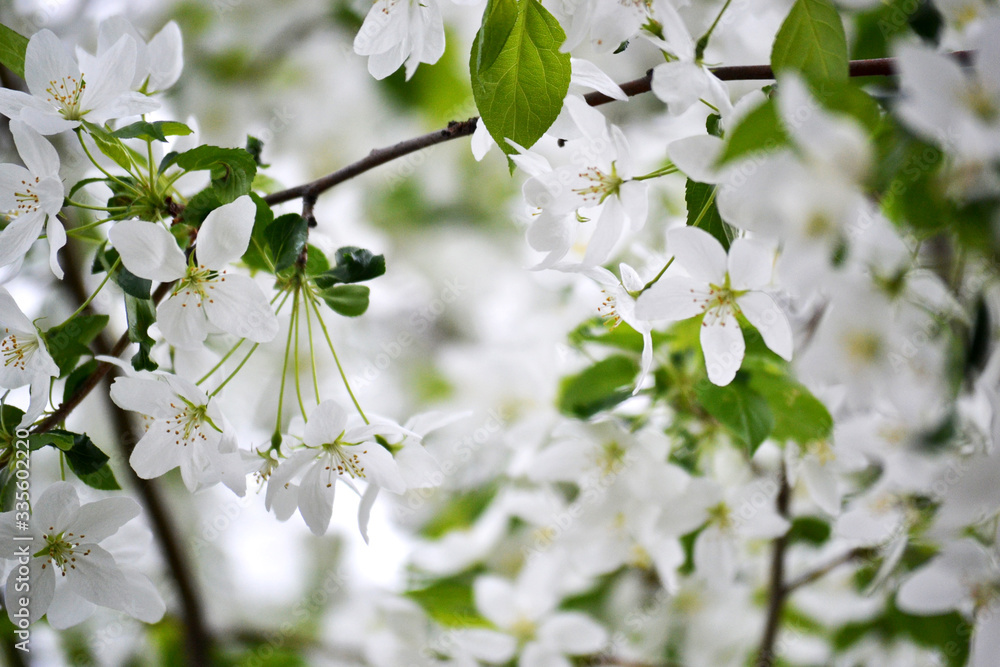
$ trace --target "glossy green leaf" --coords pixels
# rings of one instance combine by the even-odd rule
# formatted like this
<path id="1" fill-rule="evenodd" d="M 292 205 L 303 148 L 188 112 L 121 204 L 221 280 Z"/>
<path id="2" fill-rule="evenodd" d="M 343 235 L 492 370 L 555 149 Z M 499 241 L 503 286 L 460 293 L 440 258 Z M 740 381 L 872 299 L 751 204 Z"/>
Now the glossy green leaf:
<path id="1" fill-rule="evenodd" d="M 825 82 L 836 82 L 847 80 L 849 58 L 845 32 L 840 14 L 830 0 L 796 0 L 775 38 L 771 56 L 771 65 L 776 74 L 791 71 L 799 72 L 816 87 Z"/>
<path id="2" fill-rule="evenodd" d="M 106 327 L 109 320 L 108 315 L 78 315 L 57 326 L 50 329 L 42 334 L 45 340 L 46 345 L 53 359 L 59 368 L 61 377 L 65 376 L 74 369 L 78 360 L 82 356 L 92 354 L 87 345 Z"/>
<path id="3" fill-rule="evenodd" d="M 578 374 L 565 378 L 561 382 L 557 404 L 563 413 L 585 419 L 622 402 L 631 396 L 640 366 L 634 358 L 622 355 L 614 355 L 600 361 Z"/>
<path id="4" fill-rule="evenodd" d="M 775 103 L 770 99 L 746 115 L 733 129 L 728 132 L 726 144 L 718 161 L 720 165 L 756 152 L 773 150 L 789 144 L 789 138 L 779 119 Z"/>
<path id="5" fill-rule="evenodd" d="M 355 283 L 374 279 L 384 274 L 386 270 L 385 259 L 383 255 L 376 255 L 366 249 L 350 246 L 338 249 L 335 254 L 336 266 L 316 278 L 317 287 L 324 288 L 340 283 Z"/>
<path id="6" fill-rule="evenodd" d="M 125 301 L 129 340 L 139 344 L 139 349 L 131 359 L 132 366 L 137 370 L 155 370 L 159 366 L 150 356 L 152 348 L 155 342 L 148 334 L 148 329 L 156 320 L 156 309 L 151 299 L 140 299 L 126 293 Z"/>
<path id="7" fill-rule="evenodd" d="M 257 165 L 252 155 L 242 148 L 225 148 L 203 145 L 177 155 L 175 159 L 176 164 L 183 169 L 190 171 L 209 170 L 213 189 L 218 196 L 221 204 L 229 203 L 241 196 L 249 193 L 257 170 Z"/>
<path id="8" fill-rule="evenodd" d="M 688 179 L 685 188 L 685 199 L 687 207 L 687 225 L 698 227 L 710 233 L 728 252 L 734 234 L 731 227 L 723 221 L 717 207 L 714 196 L 716 186 L 701 183 Z"/>
<path id="9" fill-rule="evenodd" d="M 569 84 L 571 70 L 569 54 L 559 52 L 566 35 L 557 21 L 537 0 L 495 0 L 488 7 L 472 48 L 470 67 L 473 95 L 482 120 L 490 134 L 506 154 L 517 151 L 508 143 L 509 139 L 526 148 L 532 146 L 552 124 L 560 112 Z M 515 16 L 511 26 L 512 12 Z"/>
<path id="10" fill-rule="evenodd" d="M 279 272 L 293 265 L 299 258 L 308 240 L 308 223 L 301 215 L 290 213 L 281 216 L 273 220 L 268 226 L 265 233 L 270 254 L 274 262 L 274 271 Z"/>
<path id="11" fill-rule="evenodd" d="M 165 142 L 167 136 L 186 136 L 192 134 L 192 130 L 185 124 L 174 121 L 157 121 L 153 122 L 143 121 L 138 121 L 112 132 L 113 136 L 122 139 L 137 138 L 149 141 L 156 141 Z"/>
<path id="12" fill-rule="evenodd" d="M 360 285 L 335 285 L 319 292 L 320 296 L 330 308 L 339 314 L 349 317 L 359 316 L 365 312 L 369 305 L 369 287 Z"/>
<path id="13" fill-rule="evenodd" d="M 695 388 L 695 394 L 700 405 L 722 425 L 733 437 L 736 441 L 748 448 L 751 455 L 771 433 L 774 422 L 767 400 L 738 376 L 733 382 L 725 386 L 714 385 L 706 379 L 698 383 Z"/>
<path id="14" fill-rule="evenodd" d="M 28 42 L 28 39 L 5 25 L 0 24 L 0 63 L 23 79 L 24 75 L 25 54 Z"/>

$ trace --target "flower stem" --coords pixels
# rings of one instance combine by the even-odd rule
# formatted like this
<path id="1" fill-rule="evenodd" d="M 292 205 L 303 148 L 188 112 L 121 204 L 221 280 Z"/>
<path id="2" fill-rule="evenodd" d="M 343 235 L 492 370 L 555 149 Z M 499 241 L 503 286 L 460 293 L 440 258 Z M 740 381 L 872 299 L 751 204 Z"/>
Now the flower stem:
<path id="1" fill-rule="evenodd" d="M 230 375 L 226 377 L 220 385 L 207 396 L 210 398 L 216 396 L 240 371 L 253 354 L 260 344 L 261 343 L 254 343 L 254 344 L 246 355 L 241 361 Z M 234 347 L 230 354 L 237 348 Z"/>
<path id="2" fill-rule="evenodd" d="M 114 263 L 101 282 L 95 290 L 66 321 L 71 320 L 81 313 L 85 309 L 86 309 L 97 295 L 107 283 L 110 278 L 112 273 L 116 270 L 121 263 L 120 256 Z"/>
<path id="3" fill-rule="evenodd" d="M 711 36 L 726 11 L 731 4 L 731 0 L 727 0 L 713 22 L 704 35 L 697 40 L 695 52 L 695 62 L 700 64 L 704 54 L 704 50 L 706 49 Z"/>
<path id="4" fill-rule="evenodd" d="M 307 330 L 309 342 L 310 361 L 313 385 L 317 404 L 321 403 L 318 380 L 315 351 L 313 337 L 313 333 L 311 325 L 311 315 L 307 306 L 306 313 Z"/>
<path id="5" fill-rule="evenodd" d="M 651 287 L 663 276 L 666 271 L 672 264 L 675 258 L 672 256 L 656 276 L 644 285 L 642 289 L 640 290 L 640 294 L 645 291 Z"/>
<path id="6" fill-rule="evenodd" d="M 300 287 L 296 286 L 294 291 L 291 318 L 289 325 L 289 331 L 286 343 L 282 371 L 282 375 L 279 390 L 279 397 L 276 421 L 275 432 L 280 434 L 282 418 L 284 391 L 286 380 L 291 342 L 294 331 L 294 321 L 297 315 L 300 292 Z"/>
<path id="7" fill-rule="evenodd" d="M 366 424 L 370 423 L 353 392 L 331 340 L 327 329 L 321 315 L 318 304 L 315 297 L 311 292 L 307 292 L 307 296 L 312 306 L 336 364 L 345 387 L 356 409 Z"/>
<path id="8" fill-rule="evenodd" d="M 81 146 L 87 156 L 96 167 L 100 171 L 109 179 L 117 183 L 127 189 L 137 196 L 141 196 L 141 191 L 131 184 L 123 181 L 106 170 L 101 166 L 93 156 L 87 147 L 82 137 L 81 131 L 77 128 L 76 132 Z"/>
<path id="9" fill-rule="evenodd" d="M 641 176 L 632 177 L 630 180 L 635 181 L 640 181 L 647 180 L 670 174 L 678 172 L 677 166 L 671 164 L 662 168 Z"/>
<path id="10" fill-rule="evenodd" d="M 302 397 L 301 386 L 299 356 L 300 332 L 300 324 L 301 316 L 297 311 L 294 321 L 294 336 L 295 340 L 294 351 L 295 352 L 293 361 L 294 369 L 295 388 L 296 396 L 303 419 L 307 421 L 307 417 Z M 308 319 L 308 303 L 305 304 L 306 316 Z"/>

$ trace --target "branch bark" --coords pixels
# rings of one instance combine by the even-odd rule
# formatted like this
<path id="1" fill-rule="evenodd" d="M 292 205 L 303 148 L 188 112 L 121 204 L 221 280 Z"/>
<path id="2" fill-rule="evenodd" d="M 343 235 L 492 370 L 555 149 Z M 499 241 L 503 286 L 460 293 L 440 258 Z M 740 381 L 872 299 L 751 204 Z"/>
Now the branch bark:
<path id="1" fill-rule="evenodd" d="M 784 602 L 789 591 L 784 583 L 785 556 L 788 544 L 788 537 L 787 533 L 775 539 L 773 545 L 768 596 L 768 606 L 764 632 L 754 667 L 772 667 L 775 663 L 775 645 L 779 629 Z M 783 464 L 779 474 L 780 480 L 779 491 L 776 500 L 776 509 L 782 517 L 788 518 L 791 491 Z"/>
<path id="2" fill-rule="evenodd" d="M 210 658 L 213 641 L 207 625 L 194 574 L 168 507 L 156 482 L 139 478 L 129 464 L 123 468 L 141 497 L 149 522 L 176 588 L 181 606 L 181 620 L 185 630 L 184 639 L 188 665 L 195 667 L 212 664 Z M 97 370 L 89 376 L 72 397 L 36 426 L 33 432 L 42 433 L 61 424 L 65 419 L 97 385 L 104 381 L 109 393 L 111 380 L 109 372 L 116 367 L 107 362 L 100 362 Z M 82 303 L 89 296 L 81 278 L 79 261 L 70 248 L 62 256 L 66 279 L 60 283 L 70 294 L 75 303 Z M 118 437 L 116 444 L 127 462 L 134 446 L 133 427 L 128 414 L 111 403 L 111 417 Z M 130 344 L 127 333 L 113 343 L 105 329 L 93 344 L 97 353 L 118 357 Z M 157 304 L 170 289 L 171 283 L 160 284 L 153 297 Z M 83 312 L 93 312 L 90 306 Z"/>
<path id="3" fill-rule="evenodd" d="M 320 194 L 343 182 L 383 164 L 428 147 L 473 134 L 479 119 L 474 117 L 463 121 L 453 121 L 445 128 L 387 147 L 373 150 L 368 156 L 337 171 L 305 184 L 267 195 L 262 199 L 271 206 L 300 198 L 312 199 L 313 204 Z M 711 69 L 712 73 L 722 81 L 768 80 L 774 79 L 774 73 L 770 65 L 751 65 L 747 66 L 725 66 Z M 849 73 L 850 77 L 891 76 L 897 72 L 896 58 L 877 59 L 849 61 Z M 650 92 L 652 82 L 652 69 L 642 77 L 619 85 L 628 97 Z M 592 106 L 600 106 L 617 100 L 600 93 L 591 93 L 583 97 Z M 963 65 L 970 65 L 974 51 L 958 51 L 950 54 Z"/>

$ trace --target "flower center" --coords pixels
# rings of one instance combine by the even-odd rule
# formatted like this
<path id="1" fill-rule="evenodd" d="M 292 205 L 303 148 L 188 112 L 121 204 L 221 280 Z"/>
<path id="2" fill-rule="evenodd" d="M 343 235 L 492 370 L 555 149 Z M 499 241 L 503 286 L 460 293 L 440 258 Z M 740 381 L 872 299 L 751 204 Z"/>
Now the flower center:
<path id="1" fill-rule="evenodd" d="M 522 645 L 534 639 L 536 631 L 535 623 L 525 617 L 521 616 L 512 624 L 509 630 L 512 635 L 518 640 L 518 643 Z"/>
<path id="2" fill-rule="evenodd" d="M 882 340 L 876 333 L 869 331 L 854 331 L 848 333 L 845 337 L 845 347 L 849 357 L 859 363 L 872 363 L 878 360 L 882 352 Z"/>
<path id="3" fill-rule="evenodd" d="M 598 312 L 606 326 L 610 329 L 614 329 L 621 323 L 621 319 L 620 315 L 617 311 L 617 298 L 615 294 L 601 290 L 605 297 L 598 307 Z"/>
<path id="4" fill-rule="evenodd" d="M 714 506 L 709 508 L 707 512 L 708 516 L 708 522 L 716 524 L 720 530 L 724 531 L 730 528 L 733 524 L 731 511 L 728 505 L 723 501 Z"/>
<path id="5" fill-rule="evenodd" d="M 610 175 L 605 173 L 595 166 L 588 167 L 585 171 L 579 173 L 578 177 L 587 183 L 581 187 L 573 189 L 584 201 L 584 205 L 596 205 L 601 203 L 612 194 L 617 195 L 624 181 L 617 175 L 615 164 L 612 163 Z"/>
<path id="6" fill-rule="evenodd" d="M 206 423 L 214 426 L 207 414 L 207 405 L 196 405 L 177 395 L 181 405 L 171 401 L 170 407 L 178 411 L 173 417 L 163 420 L 168 432 L 172 432 L 176 438 L 175 444 L 185 446 L 196 443 L 199 438 L 203 441 L 207 441 L 207 437 L 202 431 L 202 426 Z"/>
<path id="7" fill-rule="evenodd" d="M 67 569 L 76 569 L 77 557 L 90 555 L 91 550 L 79 551 L 80 540 L 84 539 L 85 535 L 76 535 L 71 532 L 54 534 L 54 527 L 49 527 L 50 533 L 44 535 L 46 546 L 33 555 L 37 557 L 47 557 L 47 562 L 42 564 L 43 571 L 50 563 L 62 570 L 62 576 L 66 576 Z"/>
<path id="8" fill-rule="evenodd" d="M 16 207 L 6 212 L 8 218 L 13 219 L 19 216 L 35 212 L 40 209 L 40 196 L 32 190 L 40 183 L 40 177 L 34 177 L 33 181 L 20 181 L 24 191 L 14 191 L 14 197 L 17 203 Z"/>
<path id="9" fill-rule="evenodd" d="M 183 295 L 182 307 L 187 307 L 189 299 L 193 294 L 195 307 L 200 308 L 206 299 L 209 303 L 214 303 L 211 290 L 215 289 L 215 282 L 225 282 L 225 272 L 218 272 L 208 269 L 202 265 L 189 265 L 185 276 L 180 280 L 172 293 L 172 296 Z"/>
<path id="10" fill-rule="evenodd" d="M 82 75 L 79 80 L 72 76 L 63 78 L 59 81 L 51 80 L 46 90 L 49 102 L 59 108 L 59 112 L 66 120 L 80 120 L 87 112 L 81 111 L 80 104 L 86 85 Z"/>
<path id="11" fill-rule="evenodd" d="M 3 355 L 5 367 L 13 366 L 21 371 L 25 370 L 39 344 L 38 338 L 29 334 L 23 335 L 19 339 L 17 333 L 11 333 L 9 329 L 4 328 L 5 337 L 0 343 L 0 351 Z"/>
<path id="12" fill-rule="evenodd" d="M 331 473 L 335 472 L 339 475 L 346 475 L 353 479 L 357 478 L 366 479 L 365 467 L 360 457 L 367 454 L 367 449 L 362 449 L 359 454 L 346 448 L 360 447 L 359 443 L 343 443 L 339 436 L 335 442 L 324 444 L 323 448 L 331 459 L 324 468 Z M 327 487 L 332 486 L 332 481 L 327 483 Z"/>

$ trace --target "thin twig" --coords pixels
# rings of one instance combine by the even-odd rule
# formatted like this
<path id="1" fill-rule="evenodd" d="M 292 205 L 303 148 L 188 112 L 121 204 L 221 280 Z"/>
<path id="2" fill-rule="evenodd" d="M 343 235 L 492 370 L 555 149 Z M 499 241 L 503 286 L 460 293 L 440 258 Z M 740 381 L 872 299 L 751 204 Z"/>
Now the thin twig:
<path id="1" fill-rule="evenodd" d="M 775 662 L 775 643 L 780 625 L 781 615 L 787 591 L 784 581 L 785 556 L 788 544 L 788 532 L 774 539 L 770 575 L 767 614 L 764 631 L 754 667 L 772 667 Z M 780 516 L 788 518 L 791 491 L 783 465 L 779 473 L 780 486 L 776 501 L 776 508 Z"/>
<path id="2" fill-rule="evenodd" d="M 871 558 L 878 552 L 874 549 L 866 548 L 855 548 L 833 559 L 829 562 L 797 577 L 784 585 L 784 595 L 787 596 L 799 588 L 815 582 L 838 567 L 856 560 L 863 560 Z"/>
<path id="3" fill-rule="evenodd" d="M 383 164 L 428 147 L 473 134 L 479 118 L 474 117 L 461 122 L 453 121 L 445 128 L 387 147 L 373 150 L 368 156 L 337 171 L 308 183 L 267 195 L 263 199 L 269 206 L 305 197 L 315 198 L 330 188 Z M 774 73 L 770 65 L 750 65 L 746 66 L 726 66 L 710 69 L 717 78 L 725 81 L 774 79 Z M 896 58 L 881 58 L 877 59 L 849 61 L 849 73 L 850 77 L 879 76 L 890 76 L 896 74 Z M 643 77 L 620 84 L 621 89 L 630 97 L 649 92 L 652 84 L 652 69 Z M 590 106 L 600 106 L 617 100 L 597 92 L 583 96 Z M 964 65 L 970 64 L 974 51 L 958 51 L 950 54 Z"/>

